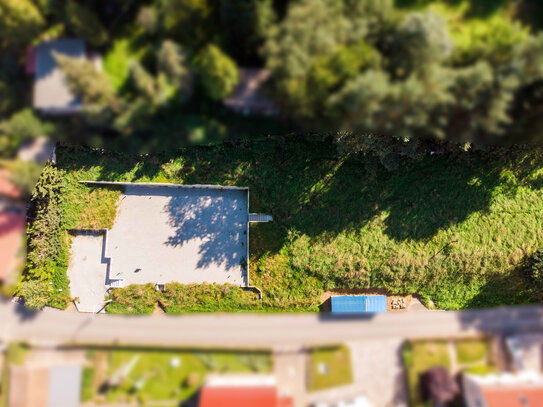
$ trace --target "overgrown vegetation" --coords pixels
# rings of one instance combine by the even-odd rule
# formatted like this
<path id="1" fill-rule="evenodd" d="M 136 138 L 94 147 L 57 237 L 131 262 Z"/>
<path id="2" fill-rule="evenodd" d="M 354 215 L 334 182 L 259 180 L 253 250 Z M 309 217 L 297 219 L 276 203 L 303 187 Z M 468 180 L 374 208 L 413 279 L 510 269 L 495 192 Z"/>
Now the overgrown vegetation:
<path id="1" fill-rule="evenodd" d="M 262 307 L 289 310 L 318 310 L 320 295 L 325 288 L 385 288 L 394 293 L 418 293 L 425 299 L 432 299 L 439 308 L 453 309 L 527 303 L 539 298 L 523 276 L 520 266 L 525 258 L 541 246 L 540 230 L 542 221 L 538 215 L 543 205 L 540 188 L 543 174 L 543 154 L 537 149 L 498 150 L 484 154 L 474 152 L 429 156 L 418 162 L 402 161 L 401 170 L 392 173 L 379 169 L 373 176 L 365 170 L 366 161 L 360 157 L 338 160 L 332 142 L 296 138 L 283 141 L 269 140 L 247 144 L 185 149 L 176 154 L 141 157 L 62 148 L 58 150 L 59 168 L 66 173 L 65 212 L 73 211 L 72 222 L 77 223 L 81 216 L 77 208 L 78 196 L 91 190 L 76 183 L 78 179 L 119 181 L 162 182 L 249 186 L 251 193 L 251 212 L 272 213 L 275 222 L 250 226 L 250 282 L 263 290 Z M 95 212 L 99 200 L 91 200 L 90 204 Z M 98 227 L 109 227 L 109 217 Z"/>
<path id="2" fill-rule="evenodd" d="M 138 314 L 152 313 L 159 304 L 167 313 L 198 312 L 253 311 L 262 309 L 260 301 L 254 292 L 244 290 L 238 286 L 227 284 L 192 284 L 186 285 L 178 283 L 167 283 L 164 292 L 157 291 L 154 284 L 138 285 L 133 285 L 123 288 L 112 289 L 109 298 L 114 300 L 107 305 L 107 313 Z"/>
<path id="3" fill-rule="evenodd" d="M 47 304 L 58 308 L 65 308 L 70 300 L 69 289 L 69 282 L 66 274 L 69 258 L 69 248 L 68 237 L 63 227 L 62 217 L 63 213 L 62 208 L 64 184 L 62 171 L 58 170 L 54 164 L 48 163 L 45 167 L 35 187 L 31 200 L 30 221 L 27 233 L 28 237 L 28 245 L 27 266 L 23 278 L 21 292 L 27 303 L 34 308 L 42 308 L 46 293 L 50 294 Z"/>

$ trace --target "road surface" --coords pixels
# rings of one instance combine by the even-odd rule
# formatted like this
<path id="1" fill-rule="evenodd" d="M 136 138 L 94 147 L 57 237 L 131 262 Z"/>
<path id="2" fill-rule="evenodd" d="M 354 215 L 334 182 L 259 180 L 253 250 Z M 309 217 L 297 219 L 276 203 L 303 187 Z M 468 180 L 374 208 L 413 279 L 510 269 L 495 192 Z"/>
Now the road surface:
<path id="1" fill-rule="evenodd" d="M 322 345 L 382 338 L 400 338 L 409 339 L 435 337 L 468 336 L 480 334 L 510 334 L 522 332 L 543 332 L 543 306 L 503 307 L 486 310 L 390 313 L 350 317 L 335 317 L 329 314 L 250 314 L 246 313 L 166 315 L 126 316 L 55 311 L 30 312 L 20 305 L 9 302 L 0 302 L 0 337 L 3 341 L 24 340 L 33 345 L 111 345 L 181 347 L 232 348 L 258 348 L 265 349 L 282 347 Z"/>

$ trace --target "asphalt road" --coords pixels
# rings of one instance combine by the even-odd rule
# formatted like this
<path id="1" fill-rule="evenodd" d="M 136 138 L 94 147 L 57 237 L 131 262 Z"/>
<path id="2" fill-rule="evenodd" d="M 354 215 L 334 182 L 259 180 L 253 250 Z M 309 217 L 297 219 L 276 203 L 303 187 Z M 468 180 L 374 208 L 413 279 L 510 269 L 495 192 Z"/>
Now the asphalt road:
<path id="1" fill-rule="evenodd" d="M 56 311 L 30 312 L 20 305 L 2 301 L 0 305 L 0 336 L 3 341 L 23 340 L 36 345 L 84 344 L 105 345 L 112 344 L 134 346 L 141 345 L 171 347 L 234 348 L 283 348 L 331 344 L 350 341 L 385 338 L 403 338 L 407 339 L 435 337 L 469 336 L 479 334 L 510 334 L 522 332 L 543 332 L 543 306 L 504 307 L 485 310 L 387 313 L 383 314 L 348 317 L 337 317 L 327 314 L 190 314 L 177 316 L 165 315 L 137 316 L 132 317 L 102 314 L 94 315 Z"/>

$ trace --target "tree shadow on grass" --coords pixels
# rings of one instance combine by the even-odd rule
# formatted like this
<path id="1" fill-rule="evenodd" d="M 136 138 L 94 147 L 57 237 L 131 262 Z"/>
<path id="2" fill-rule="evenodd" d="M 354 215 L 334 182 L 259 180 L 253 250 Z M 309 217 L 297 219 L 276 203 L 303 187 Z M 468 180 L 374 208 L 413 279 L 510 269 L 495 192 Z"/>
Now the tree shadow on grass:
<path id="1" fill-rule="evenodd" d="M 420 163 L 406 160 L 398 170 L 390 172 L 381 169 L 372 177 L 365 169 L 364 162 L 357 158 L 351 158 L 343 162 L 339 160 L 332 142 L 297 136 L 292 138 L 272 139 L 248 145 L 222 145 L 214 147 L 195 147 L 170 154 L 125 159 L 123 155 L 109 157 L 93 151 L 82 154 L 75 160 L 68 154 L 60 153 L 67 162 L 66 168 L 88 168 L 101 165 L 99 179 L 114 180 L 152 179 L 170 159 L 183 159 L 180 168 L 168 176 L 171 182 L 190 184 L 237 185 L 251 188 L 251 212 L 270 213 L 273 217 L 273 237 L 265 236 L 270 231 L 255 231 L 255 248 L 274 252 L 281 248 L 290 230 L 296 230 L 310 236 L 318 236 L 324 233 L 334 236 L 350 229 L 359 229 L 381 214 L 387 236 L 397 240 L 415 239 L 420 240 L 429 239 L 440 230 L 464 221 L 472 213 L 488 210 L 497 187 L 504 189 L 503 193 L 514 194 L 520 183 L 535 189 L 543 188 L 543 177 L 533 178 L 532 172 L 543 165 L 542 158 L 523 160 L 523 153 L 510 152 L 504 157 L 497 154 L 467 153 L 425 157 Z M 509 170 L 511 181 L 504 179 L 504 170 Z M 194 225 L 197 230 L 202 225 Z"/>
<path id="2" fill-rule="evenodd" d="M 298 230 L 311 236 L 316 236 L 326 232 L 340 233 L 351 228 L 359 229 L 381 214 L 385 233 L 394 240 L 402 241 L 407 239 L 422 240 L 431 238 L 440 230 L 465 221 L 471 213 L 488 210 L 498 187 L 500 194 L 514 196 L 520 184 L 538 190 L 543 184 L 541 177 L 533 178 L 532 173 L 543 165 L 540 158 L 524 162 L 521 155 L 512 154 L 508 158 L 472 153 L 473 154 L 425 157 L 421 162 L 408 161 L 398 170 L 391 172 L 381 171 L 373 177 L 369 176 L 360 162 L 346 161 L 331 179 L 327 187 L 321 190 L 308 205 L 299 209 L 294 218 Z"/>
<path id="3" fill-rule="evenodd" d="M 246 270 L 247 258 L 247 192 L 243 190 L 197 188 L 191 189 L 169 189 L 166 193 L 174 193 L 165 209 L 168 213 L 170 225 L 174 230 L 174 234 L 168 238 L 165 244 L 178 247 L 196 239 L 201 239 L 197 268 L 205 268 L 212 264 L 222 265 L 227 269 L 241 267 Z"/>

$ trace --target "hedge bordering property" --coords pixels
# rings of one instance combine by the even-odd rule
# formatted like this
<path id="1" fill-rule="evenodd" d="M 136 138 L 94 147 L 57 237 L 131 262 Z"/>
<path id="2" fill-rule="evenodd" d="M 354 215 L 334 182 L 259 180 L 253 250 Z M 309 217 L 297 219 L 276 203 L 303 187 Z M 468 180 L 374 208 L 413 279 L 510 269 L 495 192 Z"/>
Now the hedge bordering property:
<path id="1" fill-rule="evenodd" d="M 152 313 L 158 305 L 168 313 L 199 312 L 207 312 L 256 311 L 262 309 L 261 302 L 258 298 L 258 294 L 230 284 L 182 284 L 174 282 L 166 284 L 164 292 L 157 291 L 154 284 L 130 285 L 124 288 L 116 288 L 111 290 L 109 298 L 113 301 L 108 304 L 106 309 L 108 313 L 123 314 L 144 314 Z"/>
<path id="2" fill-rule="evenodd" d="M 69 260 L 69 243 L 67 234 L 62 229 L 62 194 L 64 187 L 63 173 L 56 168 L 55 164 L 49 162 L 45 166 L 32 194 L 31 207 L 29 214 L 28 239 L 28 250 L 27 263 L 22 283 L 33 280 L 39 280 L 50 284 L 48 305 L 58 308 L 65 309 L 71 299 L 69 292 L 69 281 L 66 274 Z M 29 298 L 26 303 L 37 304 L 42 302 L 34 302 Z"/>

